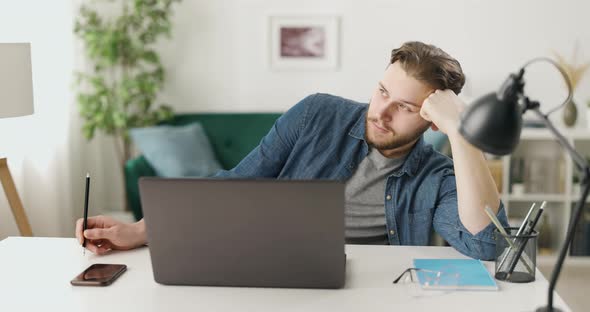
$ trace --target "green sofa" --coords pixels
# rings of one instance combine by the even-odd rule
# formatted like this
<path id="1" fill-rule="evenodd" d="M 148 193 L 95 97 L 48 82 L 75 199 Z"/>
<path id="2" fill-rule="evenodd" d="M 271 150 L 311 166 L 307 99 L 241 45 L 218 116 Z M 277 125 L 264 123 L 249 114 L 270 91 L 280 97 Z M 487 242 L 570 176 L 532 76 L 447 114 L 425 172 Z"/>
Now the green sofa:
<path id="1" fill-rule="evenodd" d="M 200 122 L 206 132 L 218 161 L 224 169 L 230 169 L 236 166 L 253 148 L 257 146 L 262 138 L 270 129 L 276 120 L 282 114 L 278 113 L 198 113 L 194 114 L 178 114 L 170 121 L 164 124 L 180 126 L 195 122 Z M 143 218 L 139 194 L 138 179 L 143 176 L 156 176 L 154 169 L 144 157 L 141 155 L 126 162 L 124 170 L 128 204 L 136 220 Z"/>
<path id="2" fill-rule="evenodd" d="M 228 170 L 236 166 L 253 148 L 257 146 L 262 138 L 270 129 L 281 113 L 198 113 L 196 114 L 181 114 L 176 116 L 170 121 L 164 124 L 181 126 L 194 122 L 200 122 L 206 132 L 218 161 L 224 169 Z M 138 179 L 143 176 L 156 176 L 154 169 L 144 157 L 141 155 L 136 158 L 127 161 L 124 170 L 128 204 L 136 220 L 143 218 L 139 194 Z M 432 144 L 435 149 L 443 152 L 449 148 L 446 135 L 429 130 L 424 134 L 425 142 Z"/>

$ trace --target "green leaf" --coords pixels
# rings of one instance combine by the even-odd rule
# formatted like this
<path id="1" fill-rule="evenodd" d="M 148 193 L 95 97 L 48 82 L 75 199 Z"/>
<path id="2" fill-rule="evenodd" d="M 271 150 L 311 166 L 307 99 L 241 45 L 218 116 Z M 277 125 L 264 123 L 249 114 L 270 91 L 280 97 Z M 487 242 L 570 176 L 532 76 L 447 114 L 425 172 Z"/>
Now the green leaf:
<path id="1" fill-rule="evenodd" d="M 122 1 L 118 12 L 97 10 L 94 6 L 97 1 L 89 5 L 85 4 L 81 6 L 73 27 L 74 34 L 84 43 L 86 58 L 93 71 L 75 73 L 77 92 L 76 98 L 80 116 L 85 120 L 81 130 L 87 139 L 92 139 L 97 130 L 109 135 L 121 136 L 123 140 L 128 140 L 128 128 L 154 124 L 173 117 L 173 110 L 167 105 L 155 107 L 156 97 L 164 85 L 165 72 L 153 44 L 161 38 L 170 34 L 171 26 L 172 3 L 179 2 L 178 0 L 135 0 L 132 2 Z"/>
<path id="2" fill-rule="evenodd" d="M 149 50 L 151 51 L 144 51 L 144 52 L 141 57 L 143 60 L 149 63 L 155 64 L 159 64 L 159 58 L 156 52 Z"/>
<path id="3" fill-rule="evenodd" d="M 82 129 L 84 137 L 88 140 L 90 140 L 94 137 L 94 133 L 95 127 L 92 123 L 88 123 L 84 124 Z"/>

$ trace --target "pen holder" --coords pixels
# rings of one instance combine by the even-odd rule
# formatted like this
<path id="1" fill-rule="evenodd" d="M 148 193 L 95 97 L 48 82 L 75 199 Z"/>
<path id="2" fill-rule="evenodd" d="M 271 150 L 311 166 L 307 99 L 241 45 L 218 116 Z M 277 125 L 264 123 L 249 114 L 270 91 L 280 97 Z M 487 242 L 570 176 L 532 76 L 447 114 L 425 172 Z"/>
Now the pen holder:
<path id="1" fill-rule="evenodd" d="M 506 234 L 501 233 L 496 228 L 494 235 L 496 246 L 495 277 L 497 280 L 506 281 L 517 283 L 525 283 L 535 281 L 537 242 L 538 232 L 534 230 L 531 234 L 525 235 L 522 234 L 517 236 L 518 228 L 514 227 L 505 228 Z"/>

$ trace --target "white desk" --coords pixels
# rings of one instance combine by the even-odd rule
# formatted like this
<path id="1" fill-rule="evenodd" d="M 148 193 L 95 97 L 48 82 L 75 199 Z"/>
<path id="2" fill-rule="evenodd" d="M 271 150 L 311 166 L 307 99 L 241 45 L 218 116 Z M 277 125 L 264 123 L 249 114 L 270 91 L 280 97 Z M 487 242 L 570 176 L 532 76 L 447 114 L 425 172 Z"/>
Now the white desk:
<path id="1" fill-rule="evenodd" d="M 500 290 L 495 292 L 469 291 L 439 292 L 436 296 L 429 295 L 415 297 L 403 284 L 393 285 L 392 280 L 405 269 L 411 266 L 413 258 L 465 258 L 450 247 L 367 246 L 347 245 L 346 250 L 348 259 L 346 285 L 344 289 L 336 290 L 286 289 L 175 286 L 163 286 L 153 281 L 148 249 L 144 248 L 97 257 L 88 251 L 84 257 L 81 248 L 73 238 L 32 238 L 10 237 L 0 242 L 0 311 L 154 311 L 363 311 L 531 311 L 545 303 L 548 283 L 537 269 L 535 283 L 517 284 L 498 282 Z M 109 287 L 75 287 L 68 284 L 71 279 L 92 263 L 120 263 L 128 265 L 128 270 Z M 568 311 L 570 310 L 556 293 L 554 299 L 556 306 Z M 493 262 L 485 262 L 488 269 L 493 272 Z"/>

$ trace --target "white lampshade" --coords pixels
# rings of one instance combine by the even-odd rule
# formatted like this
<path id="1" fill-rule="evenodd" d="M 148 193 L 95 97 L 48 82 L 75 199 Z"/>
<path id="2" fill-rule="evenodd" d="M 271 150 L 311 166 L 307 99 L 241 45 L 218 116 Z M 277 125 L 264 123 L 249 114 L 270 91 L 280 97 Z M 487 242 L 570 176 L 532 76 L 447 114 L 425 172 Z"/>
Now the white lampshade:
<path id="1" fill-rule="evenodd" d="M 33 114 L 33 96 L 32 76 L 30 43 L 0 43 L 0 118 L 23 116 Z"/>

